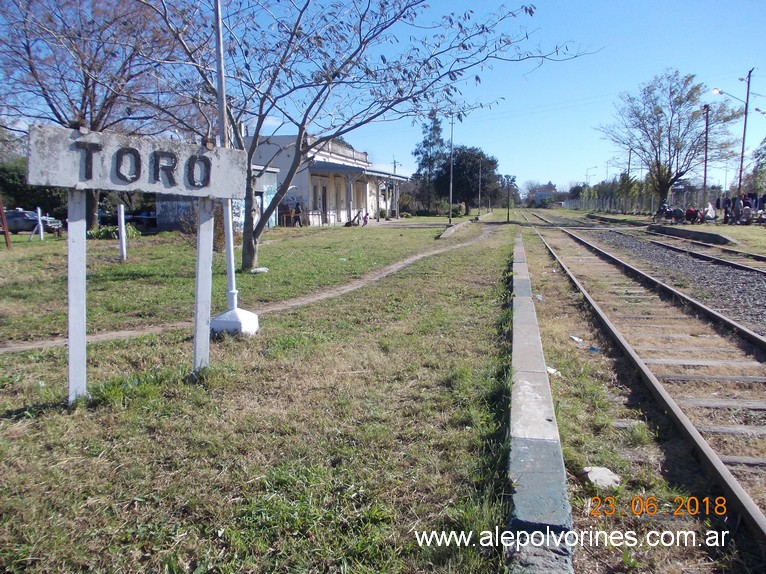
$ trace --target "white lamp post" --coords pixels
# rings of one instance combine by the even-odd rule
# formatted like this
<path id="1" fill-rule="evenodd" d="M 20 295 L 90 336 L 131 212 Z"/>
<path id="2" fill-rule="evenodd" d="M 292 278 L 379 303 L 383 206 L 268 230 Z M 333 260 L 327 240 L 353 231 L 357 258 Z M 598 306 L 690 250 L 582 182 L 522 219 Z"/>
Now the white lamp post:
<path id="1" fill-rule="evenodd" d="M 256 314 L 238 308 L 238 294 L 235 277 L 232 208 L 231 199 L 226 199 L 224 205 L 224 223 L 226 250 L 227 278 L 228 283 L 227 300 L 228 306 L 227 311 L 211 319 L 210 324 L 211 331 L 218 333 L 242 334 L 253 335 L 259 331 L 259 322 Z M 215 13 L 217 56 L 217 79 L 219 114 L 219 139 L 220 147 L 228 148 L 228 137 L 224 72 L 220 0 L 215 0 Z"/>
<path id="2" fill-rule="evenodd" d="M 726 95 L 741 102 L 745 105 L 744 112 L 744 120 L 742 141 L 741 148 L 738 185 L 737 194 L 740 195 L 742 191 L 742 178 L 744 158 L 747 124 L 750 90 L 750 82 L 752 73 L 755 68 L 751 68 L 747 75 L 747 85 L 746 98 L 744 101 L 737 97 L 725 92 L 721 89 L 715 88 L 712 92 L 719 95 Z"/>

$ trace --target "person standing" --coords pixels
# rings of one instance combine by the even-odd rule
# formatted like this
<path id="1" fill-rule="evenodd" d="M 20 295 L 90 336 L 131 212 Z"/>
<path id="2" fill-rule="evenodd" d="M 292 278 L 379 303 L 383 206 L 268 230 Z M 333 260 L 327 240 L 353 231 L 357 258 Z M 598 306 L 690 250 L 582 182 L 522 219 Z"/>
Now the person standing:
<path id="1" fill-rule="evenodd" d="M 743 210 L 743 205 L 742 196 L 736 194 L 732 202 L 732 216 L 729 222 L 731 224 L 739 224 L 742 216 Z"/>
<path id="2" fill-rule="evenodd" d="M 301 214 L 302 216 L 302 210 L 300 202 L 297 202 L 295 206 L 293 218 L 293 223 L 292 221 L 293 226 L 298 226 L 302 227 Z"/>

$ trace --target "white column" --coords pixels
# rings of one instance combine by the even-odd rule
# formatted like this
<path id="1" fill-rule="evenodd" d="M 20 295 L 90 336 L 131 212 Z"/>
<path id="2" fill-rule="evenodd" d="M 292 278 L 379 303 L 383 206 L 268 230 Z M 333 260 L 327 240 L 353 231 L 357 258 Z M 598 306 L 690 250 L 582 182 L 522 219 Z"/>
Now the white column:
<path id="1" fill-rule="evenodd" d="M 201 198 L 198 203 L 197 258 L 196 271 L 195 294 L 194 337 L 194 349 L 193 358 L 194 372 L 209 365 L 210 334 L 210 320 L 212 289 L 214 202 L 212 198 Z"/>
<path id="2" fill-rule="evenodd" d="M 44 240 L 44 227 L 42 221 L 41 207 L 37 207 L 37 225 L 40 241 Z"/>
<path id="3" fill-rule="evenodd" d="M 236 287 L 234 252 L 232 204 L 232 199 L 225 199 L 223 212 L 224 218 L 225 242 L 228 290 L 227 292 L 228 310 L 230 311 L 238 308 L 238 291 Z"/>
<path id="4" fill-rule="evenodd" d="M 125 221 L 125 217 L 124 204 L 118 204 L 118 230 L 120 246 L 120 257 L 123 262 L 127 260 L 127 243 Z"/>
<path id="5" fill-rule="evenodd" d="M 86 206 L 86 190 L 69 190 L 68 195 L 68 277 L 67 281 L 68 309 L 68 348 L 69 358 L 68 375 L 69 391 L 68 396 L 70 405 L 79 397 L 86 394 Z"/>

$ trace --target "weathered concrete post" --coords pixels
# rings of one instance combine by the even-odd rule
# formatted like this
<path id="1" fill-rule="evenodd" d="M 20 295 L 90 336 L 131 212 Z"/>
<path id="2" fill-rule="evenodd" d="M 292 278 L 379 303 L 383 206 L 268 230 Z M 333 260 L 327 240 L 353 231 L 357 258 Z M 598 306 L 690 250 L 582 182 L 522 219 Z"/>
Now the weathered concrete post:
<path id="1" fill-rule="evenodd" d="M 210 336 L 210 318 L 212 287 L 212 272 L 214 220 L 214 201 L 210 198 L 201 198 L 198 203 L 197 261 L 196 266 L 195 294 L 194 341 L 193 366 L 195 371 L 207 366 L 209 362 Z"/>
<path id="2" fill-rule="evenodd" d="M 120 248 L 120 257 L 123 262 L 127 260 L 127 244 L 125 220 L 125 206 L 121 202 L 118 206 L 118 229 Z"/>
<path id="3" fill-rule="evenodd" d="M 68 192 L 68 226 L 67 230 L 68 260 L 67 272 L 68 318 L 69 325 L 68 340 L 69 359 L 68 374 L 69 381 L 68 396 L 69 403 L 86 394 L 86 225 L 86 191 L 82 189 L 73 189 Z"/>

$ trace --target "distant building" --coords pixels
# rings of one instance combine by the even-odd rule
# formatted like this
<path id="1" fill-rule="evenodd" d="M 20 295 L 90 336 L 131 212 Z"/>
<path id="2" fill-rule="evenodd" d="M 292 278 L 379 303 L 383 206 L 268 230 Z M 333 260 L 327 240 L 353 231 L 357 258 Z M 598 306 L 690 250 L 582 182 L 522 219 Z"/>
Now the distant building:
<path id="1" fill-rule="evenodd" d="M 293 180 L 289 191 L 279 208 L 276 225 L 290 225 L 290 211 L 298 201 L 302 206 L 304 223 L 311 225 L 335 225 L 358 220 L 367 212 L 374 218 L 381 210 L 396 211 L 399 184 L 410 179 L 396 174 L 373 169 L 366 152 L 360 152 L 341 142 L 332 141 L 312 151 L 311 155 L 302 158 L 300 166 Z M 295 141 L 295 136 L 273 136 L 260 143 L 254 162 L 274 166 L 282 173 L 286 172 L 292 162 L 295 151 L 291 144 Z"/>

